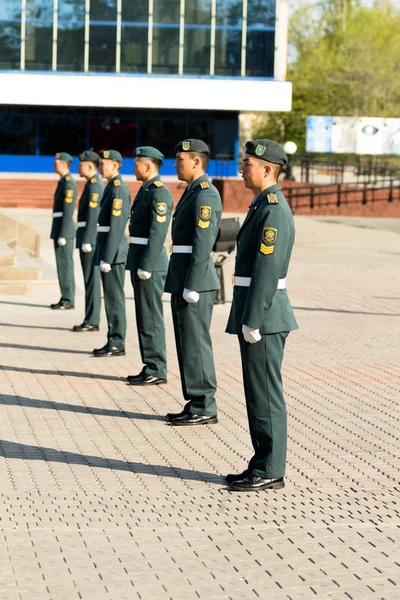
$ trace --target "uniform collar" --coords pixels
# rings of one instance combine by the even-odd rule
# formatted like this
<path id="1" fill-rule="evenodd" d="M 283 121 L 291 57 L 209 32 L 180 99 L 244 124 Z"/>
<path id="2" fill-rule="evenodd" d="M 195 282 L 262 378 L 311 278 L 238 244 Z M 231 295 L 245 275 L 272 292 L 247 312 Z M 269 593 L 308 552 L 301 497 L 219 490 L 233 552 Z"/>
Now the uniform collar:
<path id="1" fill-rule="evenodd" d="M 191 191 L 201 183 L 205 181 L 209 181 L 208 175 L 205 173 L 199 177 L 195 180 L 189 184 L 187 190 L 190 191 Z"/>
<path id="2" fill-rule="evenodd" d="M 142 184 L 142 188 L 143 190 L 147 190 L 155 181 L 160 181 L 160 176 L 158 175 L 148 181 Z"/>

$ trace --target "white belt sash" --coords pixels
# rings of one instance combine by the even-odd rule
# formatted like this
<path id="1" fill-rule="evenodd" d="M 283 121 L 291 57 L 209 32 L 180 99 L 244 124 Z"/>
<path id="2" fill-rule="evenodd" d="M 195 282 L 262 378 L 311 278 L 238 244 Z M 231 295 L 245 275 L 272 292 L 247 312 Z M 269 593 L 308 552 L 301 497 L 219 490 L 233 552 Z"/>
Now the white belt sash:
<path id="1" fill-rule="evenodd" d="M 251 283 L 251 277 L 244 277 L 233 275 L 233 285 L 236 286 L 245 287 L 249 287 Z M 284 278 L 278 280 L 277 289 L 285 289 L 286 287 L 286 279 Z"/>
<path id="2" fill-rule="evenodd" d="M 53 217 L 56 218 L 61 217 L 63 216 L 63 212 L 53 212 Z"/>
<path id="3" fill-rule="evenodd" d="M 109 232 L 110 230 L 110 226 L 98 226 L 98 230 L 96 231 L 101 232 Z"/>
<path id="4" fill-rule="evenodd" d="M 131 244 L 144 245 L 148 245 L 149 238 L 138 237 L 132 236 L 129 240 Z"/>
<path id="5" fill-rule="evenodd" d="M 77 223 L 77 227 L 79 228 L 86 227 L 87 222 L 85 221 L 81 221 Z"/>
<path id="6" fill-rule="evenodd" d="M 182 253 L 187 254 L 192 253 L 192 248 L 194 247 L 187 245 L 172 245 L 171 249 L 172 253 Z"/>

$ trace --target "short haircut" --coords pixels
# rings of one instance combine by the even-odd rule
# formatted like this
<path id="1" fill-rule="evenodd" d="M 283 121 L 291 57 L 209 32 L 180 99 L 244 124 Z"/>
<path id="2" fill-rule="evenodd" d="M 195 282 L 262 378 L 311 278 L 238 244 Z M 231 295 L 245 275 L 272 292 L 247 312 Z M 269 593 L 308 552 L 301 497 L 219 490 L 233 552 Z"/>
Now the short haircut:
<path id="1" fill-rule="evenodd" d="M 207 154 L 200 152 L 187 152 L 191 159 L 194 159 L 195 157 L 199 157 L 201 162 L 202 167 L 205 171 L 209 163 L 209 157 Z"/>
<path id="2" fill-rule="evenodd" d="M 271 166 L 273 173 L 277 180 L 278 180 L 280 174 L 282 170 L 282 166 L 276 163 L 268 162 L 270 161 L 264 161 L 269 165 Z"/>
<path id="3" fill-rule="evenodd" d="M 154 164 L 158 171 L 162 167 L 163 163 L 164 162 L 160 159 L 159 159 L 152 157 L 144 157 L 142 158 L 146 158 L 152 162 L 152 164 Z"/>

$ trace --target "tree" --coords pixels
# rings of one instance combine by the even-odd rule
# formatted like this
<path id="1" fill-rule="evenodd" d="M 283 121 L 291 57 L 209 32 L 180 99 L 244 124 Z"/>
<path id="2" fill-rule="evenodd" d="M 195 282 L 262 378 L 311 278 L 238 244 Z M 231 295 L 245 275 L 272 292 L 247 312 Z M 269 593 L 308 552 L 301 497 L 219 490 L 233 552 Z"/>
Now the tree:
<path id="1" fill-rule="evenodd" d="M 320 13 L 315 14 L 310 6 L 301 7 L 292 17 L 289 34 L 293 59 L 288 68 L 288 77 L 293 83 L 293 107 L 290 113 L 271 113 L 256 120 L 253 135 L 259 137 L 272 137 L 283 143 L 289 139 L 297 142 L 300 152 L 305 150 L 305 125 L 307 115 L 358 116 L 398 117 L 400 100 L 400 13 L 387 1 L 382 7 L 368 8 L 350 0 L 332 0 L 320 4 Z"/>

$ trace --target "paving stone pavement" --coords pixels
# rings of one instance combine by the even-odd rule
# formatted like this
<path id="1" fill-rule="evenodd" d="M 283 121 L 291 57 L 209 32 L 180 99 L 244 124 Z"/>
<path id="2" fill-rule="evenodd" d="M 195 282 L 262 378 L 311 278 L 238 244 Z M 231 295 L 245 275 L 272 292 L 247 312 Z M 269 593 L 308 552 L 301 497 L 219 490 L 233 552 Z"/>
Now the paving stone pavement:
<path id="1" fill-rule="evenodd" d="M 99 333 L 75 334 L 69 330 L 83 319 L 83 291 L 79 284 L 76 310 L 60 313 L 47 309 L 54 296 L 1 297 L 0 378 L 0 598 L 9 600 L 240 599 L 400 599 L 400 477 L 400 287 L 399 283 L 400 229 L 371 222 L 371 227 L 361 227 L 350 219 L 330 220 L 296 217 L 297 239 L 287 286 L 301 328 L 289 336 L 283 370 L 289 418 L 289 450 L 285 490 L 251 494 L 230 493 L 223 483 L 221 475 L 244 468 L 250 452 L 237 339 L 223 332 L 231 304 L 215 305 L 212 328 L 218 380 L 219 424 L 194 428 L 172 428 L 162 419 L 165 413 L 182 405 L 179 377 L 168 297 L 164 305 L 168 342 L 168 385 L 134 390 L 122 381 L 127 374 L 140 371 L 141 365 L 134 325 L 132 291 L 126 286 L 129 319 L 126 357 L 95 359 L 90 351 L 104 343 L 105 317 Z M 231 296 L 229 276 L 234 258 L 230 256 L 226 269 L 227 298 Z M 54 261 L 43 233 L 44 260 Z"/>

